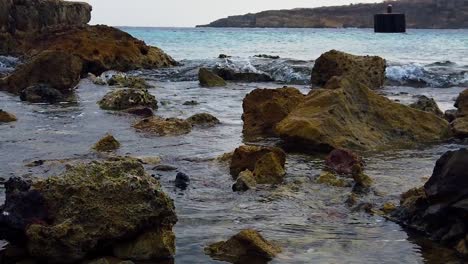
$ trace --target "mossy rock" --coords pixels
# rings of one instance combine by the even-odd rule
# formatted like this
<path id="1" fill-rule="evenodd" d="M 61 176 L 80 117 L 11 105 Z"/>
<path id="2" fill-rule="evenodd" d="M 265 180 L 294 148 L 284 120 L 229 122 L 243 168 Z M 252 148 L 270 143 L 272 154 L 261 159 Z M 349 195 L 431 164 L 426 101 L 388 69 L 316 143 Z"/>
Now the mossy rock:
<path id="1" fill-rule="evenodd" d="M 114 136 L 110 134 L 107 134 L 101 139 L 93 146 L 93 149 L 100 152 L 108 152 L 116 150 L 120 148 L 120 142 L 117 140 L 116 140 Z"/>
<path id="2" fill-rule="evenodd" d="M 113 86 L 117 86 L 126 88 L 143 89 L 154 88 L 153 86 L 149 84 L 146 80 L 140 77 L 130 76 L 125 75 L 121 74 L 115 74 L 107 81 L 108 85 Z"/>
<path id="3" fill-rule="evenodd" d="M 341 187 L 345 187 L 350 186 L 349 182 L 342 178 L 339 178 L 336 174 L 329 172 L 323 172 L 318 178 L 317 176 L 316 182 L 320 184 L 325 184 L 330 186 Z"/>
<path id="4" fill-rule="evenodd" d="M 101 108 L 105 110 L 125 110 L 137 107 L 148 107 L 154 109 L 158 109 L 156 98 L 152 95 L 145 89 L 130 89 L 120 89 L 112 91 L 106 94 L 98 103 Z"/>
<path id="5" fill-rule="evenodd" d="M 244 192 L 256 188 L 257 183 L 252 172 L 248 170 L 244 170 L 246 171 L 241 172 L 238 177 L 235 183 L 232 187 L 233 191 L 238 192 Z"/>
<path id="6" fill-rule="evenodd" d="M 177 136 L 187 134 L 191 132 L 192 128 L 192 124 L 186 120 L 175 118 L 163 118 L 154 116 L 154 117 L 147 118 L 140 121 L 133 125 L 134 128 L 141 132 L 152 134 L 159 136 Z"/>
<path id="7" fill-rule="evenodd" d="M 253 173 L 255 181 L 259 184 L 277 184 L 282 183 L 284 177 L 286 173 L 285 171 L 284 164 L 281 159 L 277 154 L 273 152 L 269 152 L 257 160 Z"/>
<path id="8" fill-rule="evenodd" d="M 17 121 L 17 117 L 16 116 L 1 109 L 0 110 L 0 123 L 7 123 Z"/>
<path id="9" fill-rule="evenodd" d="M 198 75 L 200 84 L 202 87 L 222 87 L 227 85 L 224 79 L 217 75 L 211 71 L 205 68 L 200 68 L 199 71 Z"/>
<path id="10" fill-rule="evenodd" d="M 212 115 L 207 113 L 200 113 L 198 114 L 193 115 L 190 117 L 185 120 L 192 124 L 192 126 L 208 127 L 212 127 L 217 125 L 221 123 L 219 120 L 219 119 Z"/>
<path id="11" fill-rule="evenodd" d="M 231 159 L 230 172 L 234 179 L 237 179 L 238 175 L 243 171 L 248 170 L 255 172 L 256 167 L 258 161 L 262 159 L 264 156 L 271 153 L 273 155 L 266 159 L 270 160 L 275 159 L 275 163 L 271 164 L 273 168 L 277 168 L 278 165 L 284 169 L 286 158 L 286 154 L 282 149 L 274 147 L 268 147 L 249 145 L 244 145 L 237 148 L 234 152 Z M 263 167 L 271 165 L 269 164 L 265 164 L 262 160 L 262 167 L 257 170 L 258 174 L 261 171 L 268 171 L 268 169 Z"/>
<path id="12" fill-rule="evenodd" d="M 282 252 L 281 248 L 263 238 L 256 230 L 247 229 L 240 232 L 228 240 L 212 244 L 205 248 L 205 253 L 215 259 L 232 263 L 258 263 L 262 263 L 267 262 L 275 257 Z"/>
<path id="13" fill-rule="evenodd" d="M 419 96 L 418 95 L 418 100 L 414 103 L 410 105 L 410 107 L 423 111 L 432 113 L 440 117 L 444 117 L 444 113 L 441 111 L 436 102 L 434 99 L 423 95 Z"/>

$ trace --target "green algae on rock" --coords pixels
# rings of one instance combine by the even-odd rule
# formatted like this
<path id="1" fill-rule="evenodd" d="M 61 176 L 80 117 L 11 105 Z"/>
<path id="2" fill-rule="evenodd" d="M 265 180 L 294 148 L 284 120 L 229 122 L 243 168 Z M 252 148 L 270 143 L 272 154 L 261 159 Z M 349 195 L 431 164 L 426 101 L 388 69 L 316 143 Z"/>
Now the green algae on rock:
<path id="1" fill-rule="evenodd" d="M 119 148 L 120 148 L 120 143 L 114 136 L 110 134 L 106 134 L 103 138 L 98 141 L 93 147 L 94 150 L 101 152 L 108 152 L 116 150 Z"/>
<path id="2" fill-rule="evenodd" d="M 200 68 L 199 71 L 198 76 L 200 84 L 203 87 L 221 87 L 226 86 L 226 84 L 225 80 L 211 71 L 205 68 Z"/>
<path id="3" fill-rule="evenodd" d="M 153 116 L 155 117 L 145 118 L 133 125 L 134 128 L 141 132 L 152 134 L 159 136 L 177 136 L 190 133 L 192 129 L 192 124 L 186 120 L 175 118 L 165 118 Z"/>
<path id="4" fill-rule="evenodd" d="M 124 88 L 145 89 L 154 88 L 153 86 L 149 84 L 146 80 L 140 77 L 130 76 L 128 76 L 124 74 L 114 74 L 107 82 L 107 84 L 111 86 L 116 86 Z"/>
<path id="5" fill-rule="evenodd" d="M 219 119 L 212 115 L 207 113 L 200 113 L 198 114 L 193 115 L 190 117 L 185 120 L 192 124 L 192 126 L 208 127 L 212 127 L 217 125 L 221 123 L 220 122 Z"/>
<path id="6" fill-rule="evenodd" d="M 217 260 L 225 261 L 238 264 L 245 263 L 263 263 L 272 259 L 282 252 L 280 247 L 271 243 L 261 236 L 257 231 L 249 229 L 245 229 L 229 239 L 229 240 L 216 243 L 210 245 L 205 248 L 205 253 L 213 258 Z"/>
<path id="7" fill-rule="evenodd" d="M 160 258 L 172 257 L 174 250 L 174 244 L 167 240 L 173 226 L 177 221 L 173 201 L 162 190 L 158 181 L 147 174 L 139 161 L 131 158 L 114 158 L 109 160 L 71 166 L 62 175 L 34 181 L 29 185 L 22 184 L 20 189 L 13 189 L 6 192 L 28 195 L 33 194 L 44 201 L 46 208 L 46 215 L 40 214 L 41 218 L 34 217 L 32 223 L 24 227 L 25 245 L 31 257 L 44 260 L 48 263 L 75 263 L 88 257 L 92 253 L 133 244 L 135 249 L 141 244 L 139 239 L 145 234 L 154 230 L 164 230 L 164 250 L 159 247 L 157 252 L 148 253 L 151 257 Z M 14 198 L 7 195 L 6 204 L 10 213 L 9 218 L 22 217 L 14 207 L 26 204 L 15 204 Z M 139 258 L 137 254 L 133 255 L 129 254 L 128 259 Z M 153 233 L 148 236 L 157 241 Z"/>
<path id="8" fill-rule="evenodd" d="M 0 123 L 7 123 L 17 121 L 17 117 L 16 116 L 1 109 L 0 110 Z"/>
<path id="9" fill-rule="evenodd" d="M 107 110 L 125 110 L 136 107 L 148 107 L 154 109 L 158 109 L 156 97 L 152 95 L 145 89 L 131 89 L 127 88 L 125 89 L 118 89 L 110 92 L 105 95 L 98 103 L 101 108 Z"/>
<path id="10" fill-rule="evenodd" d="M 418 100 L 414 103 L 410 105 L 410 107 L 423 111 L 432 113 L 440 117 L 444 117 L 444 114 L 440 109 L 434 99 L 423 95 L 419 96 L 418 95 Z"/>
<path id="11" fill-rule="evenodd" d="M 242 119 L 244 123 L 243 128 L 243 134 L 248 137 L 265 136 L 277 136 L 275 128 L 277 124 L 281 121 L 304 100 L 305 96 L 300 91 L 295 88 L 289 87 L 282 87 L 284 88 L 272 89 L 255 89 L 246 96 L 243 101 L 243 112 Z"/>
<path id="12" fill-rule="evenodd" d="M 347 77 L 361 83 L 365 86 L 371 89 L 376 89 L 382 87 L 385 79 L 386 61 L 378 56 L 357 56 L 334 50 L 332 50 L 323 54 L 316 60 L 312 73 L 312 84 L 319 86 L 324 86 L 332 77 L 337 76 Z"/>

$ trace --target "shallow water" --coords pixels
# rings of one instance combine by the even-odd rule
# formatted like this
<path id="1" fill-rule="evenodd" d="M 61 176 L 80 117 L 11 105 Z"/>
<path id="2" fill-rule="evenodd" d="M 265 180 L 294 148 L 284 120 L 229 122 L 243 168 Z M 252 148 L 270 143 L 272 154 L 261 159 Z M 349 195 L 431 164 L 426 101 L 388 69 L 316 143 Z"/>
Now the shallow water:
<path id="1" fill-rule="evenodd" d="M 316 184 L 313 180 L 321 171 L 323 157 L 299 154 L 288 154 L 286 179 L 283 185 L 262 188 L 242 194 L 232 193 L 231 188 L 233 182 L 226 165 L 212 160 L 220 155 L 233 150 L 242 143 L 242 101 L 246 94 L 256 88 L 275 88 L 287 83 L 304 83 L 296 86 L 305 94 L 309 91 L 308 81 L 313 62 L 321 52 L 334 48 L 358 54 L 368 53 L 384 56 L 396 67 L 386 72 L 390 83 L 380 92 L 407 105 L 415 100 L 414 95 L 427 95 L 435 98 L 442 110 L 452 109 L 457 94 L 468 86 L 458 80 L 466 75 L 468 64 L 468 31 L 413 31 L 405 35 L 376 35 L 366 30 L 357 30 L 181 29 L 124 29 L 152 44 L 158 45 L 185 65 L 170 69 L 133 72 L 151 81 L 157 87 L 149 91 L 159 100 L 158 115 L 169 117 L 187 117 L 195 113 L 208 112 L 219 118 L 223 124 L 209 129 L 196 128 L 190 134 L 176 137 L 154 137 L 137 132 L 131 127 L 137 117 L 100 110 L 96 103 L 111 88 L 93 85 L 89 80 L 82 80 L 77 90 L 75 103 L 52 105 L 31 104 L 22 102 L 16 97 L 0 91 L 0 107 L 17 115 L 19 122 L 0 125 L 0 177 L 23 176 L 45 176 L 60 173 L 62 163 L 52 163 L 32 168 L 24 166 L 34 160 L 87 159 L 96 157 L 90 150 L 91 146 L 108 131 L 123 144 L 117 154 L 137 156 L 161 156 L 163 164 L 173 165 L 191 177 L 190 187 L 185 191 L 175 190 L 173 181 L 177 172 L 155 172 L 149 164 L 147 170 L 159 178 L 164 188 L 174 199 L 179 220 L 175 228 L 177 243 L 176 263 L 219 263 L 204 255 L 203 248 L 209 243 L 226 239 L 243 228 L 251 227 L 260 230 L 264 236 L 279 243 L 285 250 L 273 263 L 462 263 L 453 253 L 404 230 L 396 224 L 360 211 L 353 211 L 344 204 L 351 188 L 337 188 Z M 387 201 L 398 202 L 399 194 L 411 188 L 421 186 L 431 174 L 436 160 L 446 151 L 466 147 L 463 143 L 447 142 L 410 150 L 398 150 L 365 154 L 367 172 L 374 180 L 374 192 L 361 198 L 359 202 L 372 202 L 377 208 Z M 196 78 L 199 65 L 222 65 L 250 71 L 268 72 L 280 83 L 230 83 L 228 87 L 209 89 L 199 87 Z M 406 76 L 400 71 L 409 65 L 422 65 L 423 70 L 406 79 L 392 76 Z M 258 59 L 250 57 L 258 52 L 282 56 L 280 60 Z M 215 59 L 220 52 L 235 56 L 228 60 Z M 445 79 L 453 74 L 458 74 L 444 85 L 433 81 Z M 198 100 L 199 105 L 183 106 L 184 101 Z M 0 204 L 5 199 L 0 188 Z M 262 144 L 276 144 L 275 139 Z M 429 76 L 431 81 L 418 80 Z M 448 61 L 452 63 L 433 63 Z"/>

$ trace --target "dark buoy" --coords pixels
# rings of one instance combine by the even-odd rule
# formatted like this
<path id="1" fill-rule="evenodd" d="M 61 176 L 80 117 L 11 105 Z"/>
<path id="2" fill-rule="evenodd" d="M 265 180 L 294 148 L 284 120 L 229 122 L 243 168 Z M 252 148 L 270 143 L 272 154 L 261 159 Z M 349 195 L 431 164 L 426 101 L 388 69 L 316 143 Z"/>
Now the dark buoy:
<path id="1" fill-rule="evenodd" d="M 387 13 L 381 14 L 374 14 L 374 31 L 377 33 L 402 33 L 406 32 L 406 19 L 405 14 L 399 13 L 393 13 L 393 7 L 390 3 L 387 8 Z"/>

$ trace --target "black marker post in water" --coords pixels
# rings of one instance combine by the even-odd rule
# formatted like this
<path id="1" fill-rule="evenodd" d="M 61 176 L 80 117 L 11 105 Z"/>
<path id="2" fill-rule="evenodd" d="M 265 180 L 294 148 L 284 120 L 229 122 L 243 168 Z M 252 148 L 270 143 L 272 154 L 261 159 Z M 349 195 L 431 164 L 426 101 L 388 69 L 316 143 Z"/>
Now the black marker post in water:
<path id="1" fill-rule="evenodd" d="M 387 8 L 387 13 L 379 14 L 374 14 L 374 31 L 377 33 L 402 33 L 406 32 L 406 19 L 405 14 L 401 13 L 393 13 L 393 7 L 390 3 Z"/>

